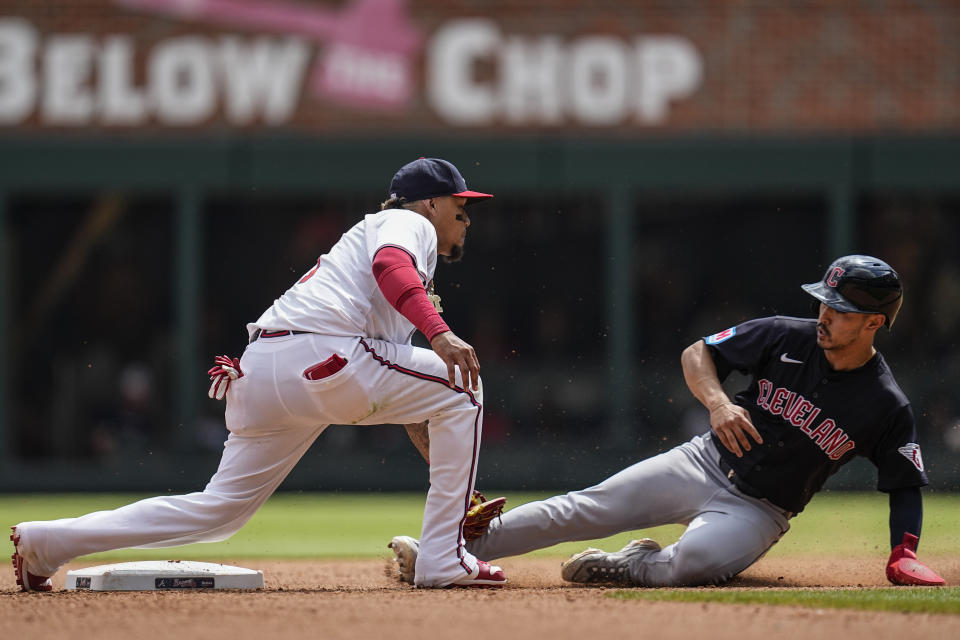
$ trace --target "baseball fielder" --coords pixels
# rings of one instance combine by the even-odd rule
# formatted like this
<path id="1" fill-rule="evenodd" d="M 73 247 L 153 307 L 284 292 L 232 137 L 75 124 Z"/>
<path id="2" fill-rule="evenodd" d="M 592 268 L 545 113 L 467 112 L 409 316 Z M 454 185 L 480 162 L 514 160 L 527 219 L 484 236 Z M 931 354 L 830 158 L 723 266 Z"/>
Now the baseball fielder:
<path id="1" fill-rule="evenodd" d="M 878 469 L 878 490 L 889 493 L 891 553 L 887 563 L 887 578 L 895 584 L 939 585 L 944 581 L 915 557 L 922 519 L 921 486 L 927 484 L 910 405 L 873 342 L 878 329 L 892 326 L 903 300 L 899 275 L 883 261 L 866 255 L 840 257 L 828 268 L 821 282 L 802 286 L 819 301 L 818 319 L 775 317 L 752 320 L 702 339 L 684 350 L 681 361 L 686 382 L 696 398 L 709 410 L 711 430 L 672 450 L 630 466 L 594 487 L 519 506 L 490 524 L 488 533 L 467 546 L 479 557 L 492 559 L 519 554 L 565 541 L 597 539 L 621 532 L 672 523 L 688 525 L 678 542 L 663 548 L 650 539 L 636 540 L 614 553 L 589 548 L 562 564 L 563 579 L 580 583 L 600 582 L 642 586 L 686 586 L 722 583 L 756 562 L 789 528 L 789 520 L 801 511 L 830 475 L 859 454 L 868 458 Z M 402 577 L 409 579 L 409 566 L 417 551 L 417 540 L 400 535 L 392 541 Z M 731 401 L 720 384 L 735 369 L 753 376 L 749 386 Z"/>
<path id="2" fill-rule="evenodd" d="M 469 190 L 456 166 L 441 159 L 421 158 L 402 167 L 393 177 L 389 197 L 378 213 L 368 215 L 345 233 L 325 255 L 253 323 L 248 324 L 249 344 L 239 360 L 221 356 L 212 370 L 211 397 L 226 397 L 226 423 L 229 433 L 218 470 L 201 493 L 151 498 L 111 511 L 52 521 L 23 522 L 13 527 L 14 567 L 22 590 L 51 590 L 50 576 L 76 556 L 125 547 L 150 548 L 224 540 L 239 530 L 269 497 L 317 437 L 331 424 L 428 424 L 430 476 L 414 582 L 424 587 L 500 585 L 506 581 L 503 572 L 465 551 L 462 529 L 474 486 L 482 428 L 482 389 L 475 349 L 452 333 L 439 314 L 431 284 L 438 254 L 450 260 L 461 259 L 469 220 L 465 205 L 493 196 Z M 417 328 L 428 338 L 432 349 L 413 347 L 410 339 Z"/>

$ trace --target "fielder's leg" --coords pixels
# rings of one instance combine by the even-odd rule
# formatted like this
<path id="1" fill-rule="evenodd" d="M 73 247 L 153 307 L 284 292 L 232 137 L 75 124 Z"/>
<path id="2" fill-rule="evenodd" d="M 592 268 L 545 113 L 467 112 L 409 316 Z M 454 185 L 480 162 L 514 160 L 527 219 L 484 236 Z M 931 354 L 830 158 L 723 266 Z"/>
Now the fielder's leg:
<path id="1" fill-rule="evenodd" d="M 140 501 L 114 510 L 97 512 L 74 518 L 19 523 L 15 528 L 21 542 L 16 546 L 33 575 L 51 576 L 64 564 L 78 556 L 127 547 L 153 548 L 224 540 L 241 528 L 274 491 L 325 427 L 255 437 L 244 437 L 231 434 L 226 442 L 219 469 L 203 491 L 179 496 L 160 496 Z"/>
<path id="2" fill-rule="evenodd" d="M 482 389 L 475 392 L 464 388 L 458 372 L 457 386 L 449 387 L 446 364 L 431 350 L 365 339 L 361 344 L 363 354 L 357 359 L 365 364 L 364 381 L 370 403 L 370 411 L 357 424 L 405 424 L 429 420 L 430 450 L 430 486 L 426 501 L 414 582 L 420 586 L 441 586 L 470 580 L 479 570 L 476 558 L 465 549 L 461 526 L 468 510 L 477 471 L 482 429 Z"/>
<path id="3" fill-rule="evenodd" d="M 377 340 L 304 334 L 256 341 L 248 349 L 241 364 L 246 375 L 233 383 L 247 390 L 241 400 L 228 407 L 228 423 L 244 429 L 262 429 L 281 418 L 291 425 L 305 420 L 327 424 L 379 425 L 418 423 L 428 419 L 431 441 L 430 488 L 426 502 L 420 556 L 417 563 L 418 585 L 441 586 L 471 577 L 479 569 L 476 559 L 464 549 L 461 529 L 476 475 L 482 424 L 481 394 L 464 389 L 460 380 L 454 388 L 448 384 L 446 364 L 431 350 Z M 340 358 L 343 365 L 330 375 L 306 377 L 306 373 L 335 356 Z M 249 381 L 261 368 L 276 372 L 269 385 L 251 386 Z M 231 409 L 243 410 L 235 417 Z"/>

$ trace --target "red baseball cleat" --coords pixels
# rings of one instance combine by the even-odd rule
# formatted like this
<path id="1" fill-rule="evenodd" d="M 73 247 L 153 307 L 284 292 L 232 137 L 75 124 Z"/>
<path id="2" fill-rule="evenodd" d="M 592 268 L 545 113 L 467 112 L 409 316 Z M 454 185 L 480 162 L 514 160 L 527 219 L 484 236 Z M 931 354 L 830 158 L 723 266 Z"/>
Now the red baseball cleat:
<path id="1" fill-rule="evenodd" d="M 477 568 L 469 576 L 465 576 L 450 584 L 451 587 L 491 587 L 502 586 L 507 580 L 503 571 L 499 566 L 492 565 L 485 561 L 478 560 Z"/>
<path id="2" fill-rule="evenodd" d="M 47 592 L 52 591 L 52 583 L 50 577 L 38 576 L 34 575 L 25 569 L 23 557 L 21 555 L 18 547 L 21 537 L 17 534 L 16 527 L 10 527 L 14 532 L 9 536 L 14 545 L 14 553 L 11 557 L 16 577 L 16 582 L 24 592 L 31 591 L 38 591 Z"/>

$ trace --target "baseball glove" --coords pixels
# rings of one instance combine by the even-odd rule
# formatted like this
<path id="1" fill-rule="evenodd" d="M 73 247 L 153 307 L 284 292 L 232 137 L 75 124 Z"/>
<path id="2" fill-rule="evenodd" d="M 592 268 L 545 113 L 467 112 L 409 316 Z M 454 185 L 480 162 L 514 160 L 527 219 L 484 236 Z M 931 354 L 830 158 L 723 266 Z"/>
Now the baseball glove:
<path id="1" fill-rule="evenodd" d="M 474 490 L 471 499 L 471 506 L 467 513 L 463 528 L 464 538 L 468 541 L 481 537 L 487 532 L 489 525 L 492 520 L 501 516 L 506 500 L 504 496 L 489 501 L 478 491 Z"/>

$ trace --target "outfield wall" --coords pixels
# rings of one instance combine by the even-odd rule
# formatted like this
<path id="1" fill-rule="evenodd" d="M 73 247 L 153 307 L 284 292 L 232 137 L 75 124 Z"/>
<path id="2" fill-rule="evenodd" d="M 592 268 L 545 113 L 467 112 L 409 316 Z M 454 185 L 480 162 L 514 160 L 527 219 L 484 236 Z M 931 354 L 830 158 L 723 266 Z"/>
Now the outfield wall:
<path id="1" fill-rule="evenodd" d="M 960 56 L 958 3 L 811 2 L 779 7 L 757 2 L 466 2 L 371 0 L 263 2 L 256 0 L 88 0 L 28 3 L 0 0 L 0 489 L 188 488 L 206 480 L 225 437 L 221 404 L 205 399 L 206 371 L 213 354 L 240 354 L 251 322 L 360 216 L 377 208 L 395 168 L 421 155 L 446 157 L 461 167 L 470 185 L 498 196 L 475 210 L 465 262 L 437 269 L 447 322 L 478 349 L 486 385 L 485 462 L 505 486 L 537 488 L 582 484 L 703 430 L 704 414 L 682 383 L 678 355 L 687 344 L 753 316 L 811 313 L 799 284 L 817 279 L 834 256 L 851 252 L 878 254 L 900 270 L 907 300 L 894 332 L 878 342 L 915 407 L 924 455 L 938 488 L 960 484 L 960 402 L 955 383 L 960 375 L 960 257 Z M 336 461 L 298 467 L 289 484 L 306 488 L 416 487 L 423 479 L 401 430 L 361 428 L 326 434 L 321 445 Z"/>
<path id="2" fill-rule="evenodd" d="M 894 332 L 879 341 L 916 406 L 927 459 L 951 455 L 958 412 L 954 393 L 956 301 L 951 287 L 956 271 L 958 144 L 955 139 L 737 140 L 699 138 L 650 142 L 392 140 L 388 142 L 272 140 L 225 142 L 7 140 L 0 185 L 5 205 L 5 446 L 11 483 L 21 484 L 18 464 L 45 465 L 52 477 L 87 477 L 92 473 L 130 483 L 126 465 L 165 455 L 157 482 L 183 474 L 179 457 L 217 451 L 224 435 L 219 404 L 204 399 L 206 361 L 212 353 L 238 353 L 244 345 L 244 323 L 253 319 L 357 216 L 376 207 L 384 178 L 417 148 L 425 147 L 464 166 L 471 183 L 499 194 L 471 229 L 468 260 L 437 271 L 449 323 L 480 349 L 487 389 L 486 446 L 521 455 L 537 450 L 589 470 L 611 458 L 650 453 L 703 427 L 696 404 L 682 386 L 677 356 L 685 344 L 748 317 L 773 313 L 804 316 L 810 308 L 798 284 L 817 278 L 832 255 L 857 250 L 888 257 L 907 281 L 907 302 Z M 340 458 L 362 467 L 367 448 L 391 458 L 410 446 L 404 440 L 364 428 L 339 438 Z M 531 488 L 556 485 L 538 472 L 529 478 Z M 957 473 L 947 458 L 940 471 L 945 481 Z M 585 450 L 579 463 L 569 451 Z M 74 474 L 74 463 L 91 467 Z"/>

